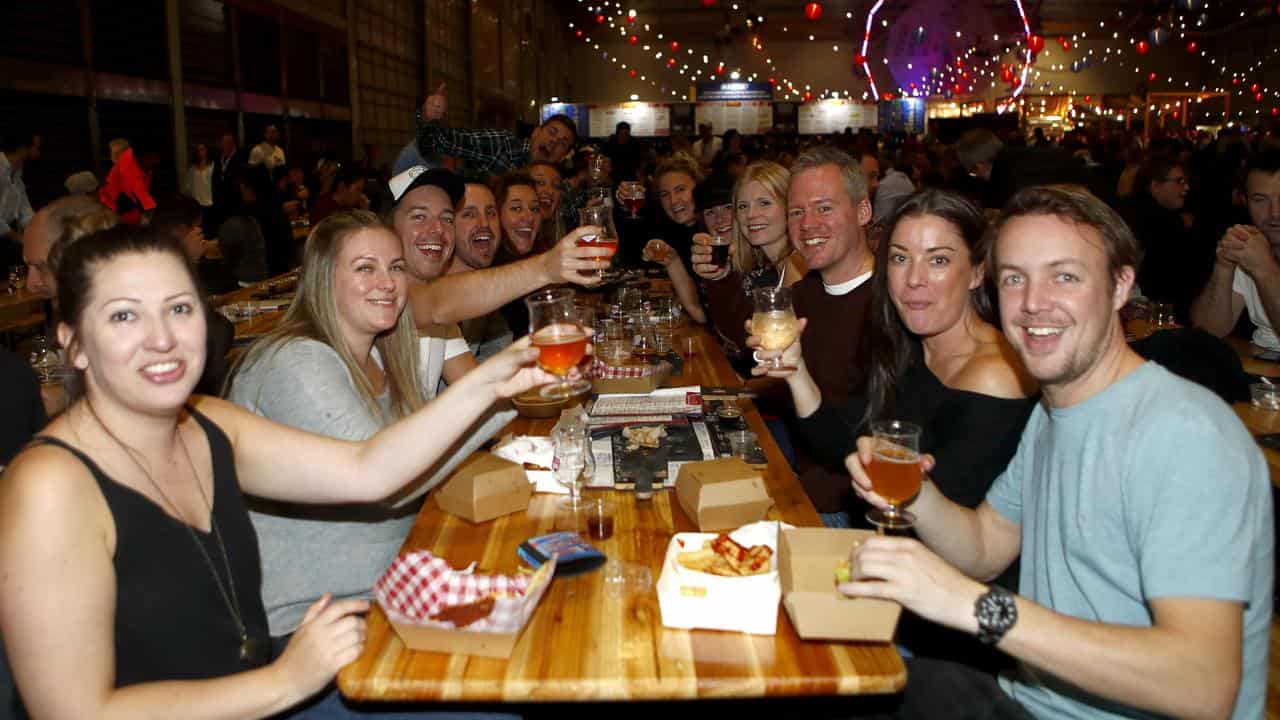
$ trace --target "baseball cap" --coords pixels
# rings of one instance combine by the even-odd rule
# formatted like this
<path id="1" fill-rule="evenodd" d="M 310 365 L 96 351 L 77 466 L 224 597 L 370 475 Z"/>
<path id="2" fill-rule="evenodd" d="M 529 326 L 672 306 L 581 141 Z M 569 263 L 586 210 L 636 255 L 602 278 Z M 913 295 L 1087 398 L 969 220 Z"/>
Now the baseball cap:
<path id="1" fill-rule="evenodd" d="M 389 182 L 389 188 L 396 203 L 414 188 L 425 186 L 435 186 L 445 191 L 454 205 L 462 201 L 465 193 L 465 186 L 461 177 L 449 170 L 441 168 L 429 168 L 423 165 L 415 165 L 393 177 Z"/>

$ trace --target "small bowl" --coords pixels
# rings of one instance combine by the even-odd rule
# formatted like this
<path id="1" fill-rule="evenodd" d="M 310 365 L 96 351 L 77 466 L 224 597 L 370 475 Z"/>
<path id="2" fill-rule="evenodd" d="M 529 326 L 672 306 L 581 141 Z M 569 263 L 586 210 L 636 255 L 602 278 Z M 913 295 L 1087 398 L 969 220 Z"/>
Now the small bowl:
<path id="1" fill-rule="evenodd" d="M 1263 383 L 1255 383 L 1250 385 L 1251 397 L 1251 404 L 1255 407 L 1265 410 L 1272 411 L 1280 411 L 1280 385 L 1275 385 Z"/>

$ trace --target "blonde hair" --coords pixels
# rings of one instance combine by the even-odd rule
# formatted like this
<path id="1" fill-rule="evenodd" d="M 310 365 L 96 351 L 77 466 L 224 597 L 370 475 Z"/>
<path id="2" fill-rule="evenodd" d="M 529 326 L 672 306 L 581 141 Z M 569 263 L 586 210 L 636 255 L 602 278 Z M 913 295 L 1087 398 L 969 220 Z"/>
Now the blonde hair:
<path id="1" fill-rule="evenodd" d="M 791 174 L 786 168 L 776 162 L 763 160 L 754 162 L 747 166 L 735 184 L 733 193 L 735 226 L 733 256 L 734 264 L 739 271 L 744 273 L 750 270 L 760 262 L 762 252 L 751 245 L 747 238 L 746 229 L 738 222 L 737 205 L 749 183 L 757 182 L 764 186 L 769 195 L 783 208 L 784 224 L 786 216 L 787 195 Z M 787 242 L 790 248 L 789 236 Z"/>
<path id="2" fill-rule="evenodd" d="M 230 374 L 223 393 L 227 395 L 241 369 L 267 359 L 294 339 L 312 339 L 329 345 L 338 354 L 351 376 L 358 393 L 372 417 L 390 422 L 410 414 L 424 405 L 426 401 L 418 374 L 419 360 L 419 339 L 410 306 L 406 306 L 395 327 L 377 336 L 374 345 L 381 357 L 391 401 L 391 413 L 389 418 L 377 401 L 372 384 L 341 336 L 339 329 L 339 309 L 335 300 L 334 276 L 341 247 L 346 240 L 362 230 L 374 229 L 391 232 L 373 213 L 362 209 L 331 214 L 315 226 L 306 241 L 301 282 L 295 299 L 278 325 L 253 343 L 238 361 Z"/>

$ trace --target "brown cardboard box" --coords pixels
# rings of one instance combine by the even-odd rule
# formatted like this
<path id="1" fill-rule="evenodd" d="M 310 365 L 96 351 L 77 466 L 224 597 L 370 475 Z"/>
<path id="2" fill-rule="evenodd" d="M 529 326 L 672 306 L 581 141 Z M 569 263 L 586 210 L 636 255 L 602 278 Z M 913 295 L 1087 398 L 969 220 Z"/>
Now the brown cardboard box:
<path id="1" fill-rule="evenodd" d="M 592 390 L 597 394 L 618 394 L 623 393 L 630 394 L 649 393 L 668 384 L 670 380 L 672 369 L 670 364 L 661 363 L 656 372 L 645 377 L 637 378 L 615 378 L 611 379 L 597 378 L 592 379 Z"/>
<path id="2" fill-rule="evenodd" d="M 553 578 L 556 564 L 554 557 L 534 573 L 522 597 L 514 598 L 501 598 L 496 601 L 495 614 L 502 619 L 497 631 L 490 632 L 446 627 L 415 622 L 388 610 L 388 599 L 380 594 L 379 587 L 375 584 L 375 594 L 391 625 L 406 647 L 413 650 L 432 651 L 456 655 L 467 655 L 508 659 Z"/>
<path id="3" fill-rule="evenodd" d="M 406 647 L 413 650 L 442 652 L 442 653 L 505 659 L 510 657 L 521 632 L 505 633 L 471 632 L 404 623 L 390 622 Z"/>
<path id="4" fill-rule="evenodd" d="M 838 563 L 847 560 L 855 544 L 875 534 L 865 530 L 814 528 L 794 528 L 784 531 L 779 539 L 778 559 L 784 606 L 800 638 L 817 640 L 849 640 L 879 642 L 892 642 L 901 608 L 897 603 L 884 600 L 848 597 L 835 590 L 835 570 Z"/>
<path id="5" fill-rule="evenodd" d="M 532 487 L 524 470 L 521 466 L 495 456 L 487 452 L 480 452 L 465 460 L 454 472 L 449 480 L 435 493 L 436 501 L 444 511 L 474 523 L 484 522 L 500 516 L 525 510 L 529 505 L 532 495 Z"/>
<path id="6" fill-rule="evenodd" d="M 731 529 L 763 519 L 773 504 L 759 472 L 738 458 L 723 458 L 714 460 L 687 463 L 681 466 L 675 487 L 680 506 L 700 530 L 705 532 Z"/>

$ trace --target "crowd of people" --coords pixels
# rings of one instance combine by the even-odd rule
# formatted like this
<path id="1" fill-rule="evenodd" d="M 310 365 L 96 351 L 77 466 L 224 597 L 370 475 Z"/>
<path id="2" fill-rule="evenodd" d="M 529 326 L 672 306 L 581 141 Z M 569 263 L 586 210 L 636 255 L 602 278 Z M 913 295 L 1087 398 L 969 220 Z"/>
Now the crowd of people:
<path id="1" fill-rule="evenodd" d="M 533 367 L 524 296 L 549 285 L 597 286 L 607 265 L 664 273 L 691 322 L 708 324 L 747 383 L 824 526 L 864 527 L 863 512 L 886 505 L 868 480 L 870 423 L 890 417 L 919 424 L 926 482 L 912 505 L 917 537 L 877 536 L 854 549 L 845 594 L 896 600 L 907 610 L 897 639 L 909 666 L 906 692 L 888 702 L 848 709 L 910 717 L 1260 717 L 1265 699 L 1275 559 L 1268 465 L 1227 402 L 1238 400 L 1244 373 L 1216 338 L 1242 332 L 1263 349 L 1280 351 L 1270 318 L 1280 316 L 1280 152 L 1267 132 L 1169 135 L 1144 143 L 1131 135 L 1004 136 L 976 127 L 948 146 L 929 138 L 848 131 L 826 139 L 725 134 L 641 141 L 624 122 L 606 142 L 589 145 L 568 116 L 549 116 L 528 135 L 450 125 L 443 87 L 428 97 L 393 175 L 322 159 L 311 174 L 289 165 L 274 126 L 247 152 L 228 133 L 215 155 L 199 144 L 181 195 L 153 195 L 148 183 L 160 155 L 144 142 L 111 141 L 113 169 L 101 187 L 32 209 L 21 184 L 21 163 L 40 154 L 38 133 L 5 141 L 0 160 L 0 228 L 29 268 L 28 287 L 53 298 L 58 344 L 75 375 L 73 399 L 49 420 L 26 366 L 2 355 L 5 406 L 0 507 L 0 627 L 21 704 L 34 717 L 154 717 L 181 703 L 186 717 L 333 717 L 393 714 L 345 705 L 331 680 L 361 650 L 370 585 L 402 545 L 424 496 L 513 417 L 503 399 L 552 378 Z M 207 297 L 302 266 L 298 293 L 280 323 L 227 364 L 233 330 Z M 751 328 L 752 289 L 790 287 L 801 330 L 791 347 L 766 351 Z M 1167 303 L 1183 328 L 1131 344 L 1123 320 L 1143 302 Z M 577 241 L 602 229 L 580 221 L 579 210 L 606 205 L 621 241 L 618 254 Z M 616 187 L 641 182 L 649 199 L 637 215 L 622 209 Z M 728 242 L 729 262 L 713 263 L 712 247 Z M 292 236 L 297 219 L 310 224 L 304 243 Z"/>

